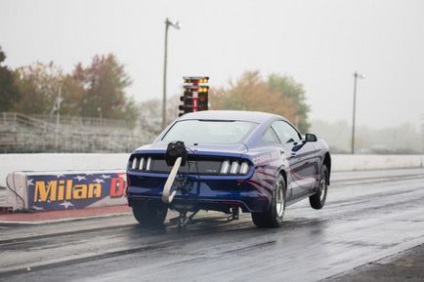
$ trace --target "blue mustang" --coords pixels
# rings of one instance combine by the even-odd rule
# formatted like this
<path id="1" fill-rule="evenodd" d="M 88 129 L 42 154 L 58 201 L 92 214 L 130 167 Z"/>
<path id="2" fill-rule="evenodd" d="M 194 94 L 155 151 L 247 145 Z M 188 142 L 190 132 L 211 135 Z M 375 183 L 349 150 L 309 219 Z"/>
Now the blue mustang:
<path id="1" fill-rule="evenodd" d="M 327 188 L 330 183 L 331 158 L 327 144 L 312 134 L 301 135 L 297 129 L 285 118 L 277 115 L 259 112 L 237 111 L 202 111 L 183 115 L 168 126 L 153 143 L 136 149 L 130 156 L 127 169 L 127 199 L 139 224 L 146 226 L 163 224 L 169 208 L 184 214 L 206 209 L 231 214 L 237 219 L 239 210 L 250 213 L 254 224 L 259 227 L 277 227 L 281 225 L 286 206 L 309 197 L 311 208 L 320 209 L 326 204 Z M 172 168 L 167 157 L 169 144 L 182 144 L 186 155 L 173 183 L 172 188 L 175 196 L 171 202 L 162 201 L 164 187 Z"/>

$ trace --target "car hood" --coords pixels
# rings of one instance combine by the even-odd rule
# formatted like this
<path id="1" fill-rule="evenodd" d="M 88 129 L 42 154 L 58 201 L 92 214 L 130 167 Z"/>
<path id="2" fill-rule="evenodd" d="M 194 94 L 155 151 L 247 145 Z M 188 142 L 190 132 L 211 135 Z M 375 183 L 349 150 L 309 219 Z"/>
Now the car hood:
<path id="1" fill-rule="evenodd" d="M 220 155 L 227 154 L 236 155 L 246 154 L 248 150 L 245 144 L 200 144 L 196 145 L 192 144 L 184 144 L 189 154 L 191 153 L 200 154 L 211 155 L 215 154 Z M 156 142 L 156 143 L 148 145 L 143 146 L 135 150 L 135 153 L 141 153 L 145 152 L 154 153 L 163 153 L 166 151 L 168 144 L 167 142 Z"/>

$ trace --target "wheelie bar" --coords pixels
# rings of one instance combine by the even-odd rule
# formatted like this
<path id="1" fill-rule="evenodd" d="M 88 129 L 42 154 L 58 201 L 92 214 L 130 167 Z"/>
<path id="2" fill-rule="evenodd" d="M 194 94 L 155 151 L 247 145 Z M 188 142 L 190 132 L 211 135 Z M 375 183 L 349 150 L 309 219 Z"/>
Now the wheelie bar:
<path id="1" fill-rule="evenodd" d="M 164 187 L 162 195 L 162 201 L 165 203 L 171 203 L 173 199 L 176 194 L 176 190 L 174 190 L 170 195 L 171 186 L 172 188 L 177 173 L 181 165 L 182 159 L 183 158 L 179 157 L 176 160 L 174 165 L 172 169 L 164 186 Z"/>

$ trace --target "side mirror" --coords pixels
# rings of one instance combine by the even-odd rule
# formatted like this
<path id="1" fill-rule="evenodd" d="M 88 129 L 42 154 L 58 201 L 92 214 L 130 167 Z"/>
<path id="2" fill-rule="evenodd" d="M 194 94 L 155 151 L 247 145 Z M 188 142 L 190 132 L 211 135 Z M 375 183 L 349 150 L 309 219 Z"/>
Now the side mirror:
<path id="1" fill-rule="evenodd" d="M 318 139 L 316 135 L 315 134 L 307 133 L 305 135 L 305 142 L 316 142 Z"/>

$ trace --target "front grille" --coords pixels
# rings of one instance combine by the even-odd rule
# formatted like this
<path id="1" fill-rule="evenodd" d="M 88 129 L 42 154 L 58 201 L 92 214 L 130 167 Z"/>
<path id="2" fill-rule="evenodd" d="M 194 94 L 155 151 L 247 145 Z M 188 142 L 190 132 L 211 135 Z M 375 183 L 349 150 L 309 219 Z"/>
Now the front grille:
<path id="1" fill-rule="evenodd" d="M 220 157 L 212 158 L 210 156 L 204 157 L 194 156 L 189 156 L 185 165 L 180 167 L 179 173 L 207 175 L 247 175 L 251 166 L 247 160 L 241 159 Z M 169 173 L 173 167 L 167 165 L 163 155 L 132 155 L 128 164 L 128 169 L 135 171 L 142 171 L 154 173 Z"/>

